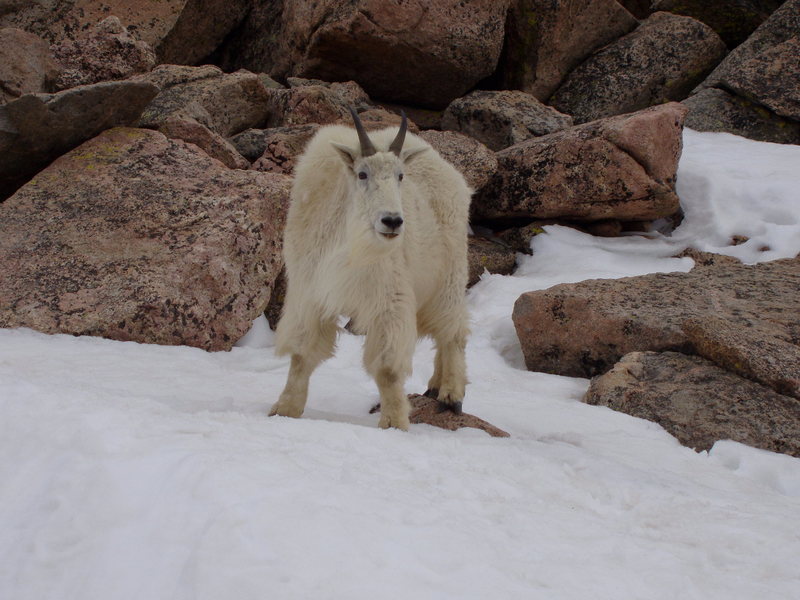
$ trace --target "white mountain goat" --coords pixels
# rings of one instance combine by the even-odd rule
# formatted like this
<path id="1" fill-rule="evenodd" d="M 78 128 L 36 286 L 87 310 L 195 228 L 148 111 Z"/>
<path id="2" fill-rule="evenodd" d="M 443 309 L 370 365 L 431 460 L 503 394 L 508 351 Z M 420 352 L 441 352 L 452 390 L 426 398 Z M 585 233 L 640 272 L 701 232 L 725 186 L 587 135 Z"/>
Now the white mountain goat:
<path id="1" fill-rule="evenodd" d="M 434 371 L 425 394 L 438 399 L 441 408 L 460 412 L 466 384 L 465 347 L 468 330 L 466 303 L 468 213 L 471 191 L 460 173 L 423 140 L 408 132 L 405 114 L 397 134 L 393 127 L 367 134 L 356 113 L 351 109 L 356 129 L 337 125 L 321 128 L 313 138 L 297 164 L 284 240 L 284 254 L 288 288 L 276 339 L 278 355 L 291 355 L 291 365 L 286 386 L 269 414 L 300 417 L 306 404 L 310 376 L 319 363 L 333 355 L 339 315 L 349 317 L 355 331 L 366 334 L 363 362 L 366 370 L 377 382 L 381 404 L 380 426 L 406 430 L 409 425 L 409 405 L 403 383 L 410 373 L 417 337 L 432 336 L 436 345 Z"/>

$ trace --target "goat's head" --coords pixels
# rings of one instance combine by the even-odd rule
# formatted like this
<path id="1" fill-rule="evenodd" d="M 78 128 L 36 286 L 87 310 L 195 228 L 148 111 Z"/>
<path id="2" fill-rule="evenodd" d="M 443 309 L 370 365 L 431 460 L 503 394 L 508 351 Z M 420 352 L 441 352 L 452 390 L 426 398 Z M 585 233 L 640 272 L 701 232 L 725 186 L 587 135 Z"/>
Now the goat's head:
<path id="1" fill-rule="evenodd" d="M 359 148 L 353 148 L 337 143 L 333 143 L 353 178 L 354 210 L 367 220 L 380 239 L 393 240 L 402 234 L 404 221 L 401 192 L 403 184 L 405 166 L 426 148 L 402 150 L 407 130 L 407 117 L 402 112 L 402 121 L 399 131 L 387 151 L 378 151 L 367 134 L 356 112 L 351 108 L 351 112 L 359 140 Z"/>

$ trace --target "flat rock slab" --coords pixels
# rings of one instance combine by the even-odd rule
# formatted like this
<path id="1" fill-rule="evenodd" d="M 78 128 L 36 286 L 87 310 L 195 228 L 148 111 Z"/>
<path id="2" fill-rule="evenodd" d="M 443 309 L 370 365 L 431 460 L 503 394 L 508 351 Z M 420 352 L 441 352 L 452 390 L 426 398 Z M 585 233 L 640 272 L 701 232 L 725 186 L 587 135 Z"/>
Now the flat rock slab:
<path id="1" fill-rule="evenodd" d="M 444 429 L 453 431 L 466 427 L 479 429 L 484 431 L 493 437 L 510 437 L 509 433 L 473 415 L 465 413 L 456 414 L 451 411 L 440 411 L 437 400 L 423 395 L 411 394 L 408 397 L 411 407 L 410 420 L 412 424 L 419 424 L 424 423 Z"/>
<path id="2" fill-rule="evenodd" d="M 603 373 L 625 354 L 635 351 L 677 351 L 696 355 L 696 345 L 683 329 L 684 322 L 691 319 L 721 318 L 735 327 L 757 328 L 761 336 L 800 347 L 800 257 L 745 266 L 734 259 L 721 260 L 705 265 L 698 263 L 690 273 L 669 273 L 610 280 L 591 280 L 573 284 L 561 284 L 545 290 L 525 293 L 515 303 L 513 319 L 529 370 L 589 378 Z"/>
<path id="3" fill-rule="evenodd" d="M 766 450 L 800 456 L 800 400 L 779 394 L 771 389 L 733 374 L 702 358 L 678 353 L 634 352 L 625 356 L 607 373 L 593 379 L 583 400 L 590 404 L 604 406 L 658 423 L 683 444 L 697 450 L 708 450 L 716 441 L 728 439 Z"/>
<path id="4" fill-rule="evenodd" d="M 115 127 L 56 160 L 0 206 L 0 327 L 28 327 L 47 333 L 68 333 L 150 343 L 193 346 L 209 350 L 230 349 L 267 305 L 272 284 L 282 268 L 281 241 L 289 199 L 290 177 L 283 175 L 229 169 L 194 146 L 149 130 Z"/>

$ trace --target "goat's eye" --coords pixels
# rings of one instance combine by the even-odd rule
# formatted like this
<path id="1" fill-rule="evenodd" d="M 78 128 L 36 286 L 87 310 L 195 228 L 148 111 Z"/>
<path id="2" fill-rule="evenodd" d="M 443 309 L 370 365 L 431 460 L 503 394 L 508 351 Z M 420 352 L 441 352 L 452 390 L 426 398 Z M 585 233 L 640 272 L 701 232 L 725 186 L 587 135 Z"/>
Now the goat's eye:
<path id="1" fill-rule="evenodd" d="M 368 176 L 366 172 L 364 171 L 360 171 L 358 174 L 358 178 L 362 180 L 368 179 L 367 178 Z"/>
<path id="2" fill-rule="evenodd" d="M 404 176 L 403 173 L 399 173 L 401 174 L 398 174 L 398 181 L 402 181 Z"/>

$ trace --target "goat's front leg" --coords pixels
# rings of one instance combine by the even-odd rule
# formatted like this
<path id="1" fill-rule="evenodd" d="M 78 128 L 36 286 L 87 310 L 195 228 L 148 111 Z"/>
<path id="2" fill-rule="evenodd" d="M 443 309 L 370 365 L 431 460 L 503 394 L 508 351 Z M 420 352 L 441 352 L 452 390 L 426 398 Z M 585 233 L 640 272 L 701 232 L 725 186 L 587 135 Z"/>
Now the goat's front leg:
<path id="1" fill-rule="evenodd" d="M 410 406 L 404 390 L 404 383 L 411 370 L 411 366 L 416 339 L 416 327 L 411 310 L 405 315 L 394 315 L 370 328 L 365 344 L 364 363 L 367 370 L 374 378 L 379 389 L 381 414 L 379 426 L 383 428 L 393 427 L 408 431 Z"/>
<path id="2" fill-rule="evenodd" d="M 307 400 L 310 377 L 316 365 L 312 364 L 300 354 L 292 354 L 290 369 L 285 387 L 278 400 L 271 408 L 269 415 L 273 416 L 277 415 L 298 418 L 303 414 Z"/>

